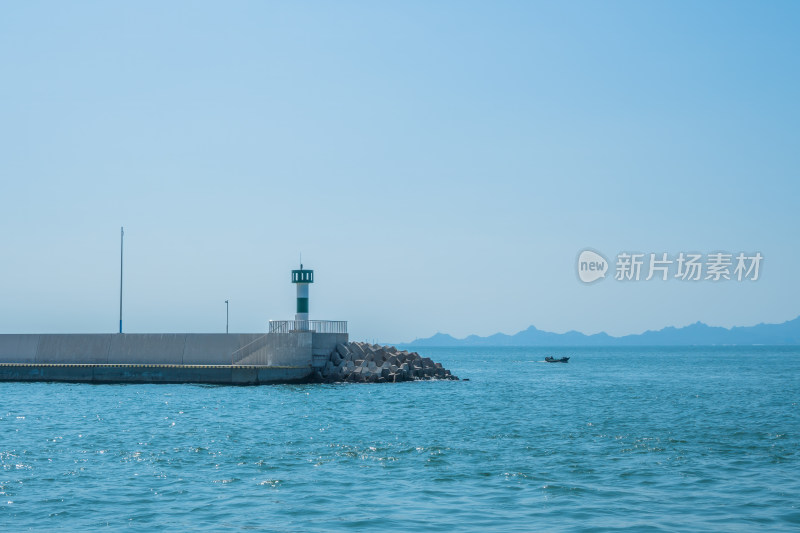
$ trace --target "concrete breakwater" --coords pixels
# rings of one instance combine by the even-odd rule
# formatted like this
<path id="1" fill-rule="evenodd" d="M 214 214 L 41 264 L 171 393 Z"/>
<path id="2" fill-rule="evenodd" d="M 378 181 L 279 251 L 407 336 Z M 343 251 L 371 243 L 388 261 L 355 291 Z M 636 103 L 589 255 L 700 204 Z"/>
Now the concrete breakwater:
<path id="1" fill-rule="evenodd" d="M 102 364 L 38 363 L 0 363 L 0 381 L 61 382 L 108 384 L 129 383 L 195 383 L 225 385 L 259 385 L 289 383 L 307 383 L 309 379 L 310 367 L 251 366 L 253 365 L 180 365 L 158 364 Z"/>
<path id="2" fill-rule="evenodd" d="M 184 365 L 243 365 L 311 367 L 313 354 L 318 352 L 328 354 L 339 342 L 347 342 L 347 335 L 323 334 L 312 332 L 287 333 L 197 334 L 178 333 L 148 334 L 0 334 L 0 363 L 59 364 L 141 364 Z"/>
<path id="3" fill-rule="evenodd" d="M 301 331 L 288 333 L 210 334 L 0 334 L 0 381 L 56 381 L 106 383 L 187 383 L 252 384 L 310 382 L 314 369 L 312 363 L 317 354 L 329 354 L 339 342 L 348 342 L 348 335 Z"/>
<path id="4" fill-rule="evenodd" d="M 394 382 L 437 379 L 458 379 L 440 364 L 413 352 L 365 343 L 349 342 L 347 333 L 320 333 L 309 331 L 292 331 L 285 333 L 248 334 L 62 334 L 0 335 L 0 381 L 55 381 L 105 383 L 206 383 L 246 385 L 324 381 L 329 382 Z"/>
<path id="5" fill-rule="evenodd" d="M 346 382 L 379 383 L 440 379 L 445 380 L 459 380 L 450 371 L 426 357 L 421 357 L 418 353 L 401 350 L 391 346 L 382 346 L 357 342 L 339 343 L 323 367 L 315 373 L 317 379 L 326 382 Z"/>

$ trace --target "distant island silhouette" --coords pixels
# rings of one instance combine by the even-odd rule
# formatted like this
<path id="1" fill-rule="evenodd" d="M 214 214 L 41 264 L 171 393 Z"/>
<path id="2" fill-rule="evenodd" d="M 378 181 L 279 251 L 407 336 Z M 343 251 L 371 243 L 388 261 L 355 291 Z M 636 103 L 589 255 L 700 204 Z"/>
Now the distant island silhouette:
<path id="1" fill-rule="evenodd" d="M 575 331 L 560 333 L 542 331 L 533 326 L 512 335 L 499 333 L 484 337 L 473 335 L 458 339 L 441 332 L 427 338 L 419 338 L 407 343 L 399 343 L 404 346 L 559 346 L 679 346 L 702 345 L 800 345 L 800 315 L 796 318 L 779 324 L 760 324 L 752 326 L 727 328 L 709 326 L 701 322 L 678 328 L 668 327 L 655 331 L 649 330 L 643 333 L 614 337 L 604 332 L 588 335 Z"/>

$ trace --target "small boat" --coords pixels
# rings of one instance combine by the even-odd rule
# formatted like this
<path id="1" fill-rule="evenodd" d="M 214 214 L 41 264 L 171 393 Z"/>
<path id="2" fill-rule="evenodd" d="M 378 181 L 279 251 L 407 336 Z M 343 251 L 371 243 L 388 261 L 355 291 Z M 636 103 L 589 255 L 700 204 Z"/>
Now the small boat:
<path id="1" fill-rule="evenodd" d="M 570 358 L 568 357 L 563 357 L 559 359 L 556 359 L 550 356 L 546 356 L 548 357 L 545 357 L 545 362 L 552 363 L 568 363 L 568 362 Z"/>

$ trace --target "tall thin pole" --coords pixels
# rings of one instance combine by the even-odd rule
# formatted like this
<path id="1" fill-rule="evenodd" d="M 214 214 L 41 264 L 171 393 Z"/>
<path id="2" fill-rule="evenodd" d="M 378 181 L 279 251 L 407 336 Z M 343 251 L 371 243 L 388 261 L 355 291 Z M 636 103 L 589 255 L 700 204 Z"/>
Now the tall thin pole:
<path id="1" fill-rule="evenodd" d="M 225 300 L 226 306 L 226 334 L 228 334 L 229 330 L 229 301 L 227 300 Z"/>
<path id="2" fill-rule="evenodd" d="M 120 255 L 120 294 L 119 329 L 119 333 L 122 334 L 122 308 L 123 286 L 123 253 L 124 233 L 124 229 L 125 228 L 121 227 Z"/>

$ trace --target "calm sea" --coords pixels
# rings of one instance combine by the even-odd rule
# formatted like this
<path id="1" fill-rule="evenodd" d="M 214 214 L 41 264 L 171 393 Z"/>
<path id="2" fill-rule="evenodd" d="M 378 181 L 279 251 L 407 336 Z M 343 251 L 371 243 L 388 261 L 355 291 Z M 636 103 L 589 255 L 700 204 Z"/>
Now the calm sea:
<path id="1" fill-rule="evenodd" d="M 754 531 L 798 531 L 800 521 L 800 348 L 718 348 L 537 349 L 501 348 L 419 349 L 469 382 L 422 382 L 401 384 L 228 387 L 185 385 L 109 385 L 0 383 L 0 531 L 65 529 L 216 530 L 221 528 L 275 531 Z M 572 356 L 568 364 L 543 364 L 545 354 Z"/>

